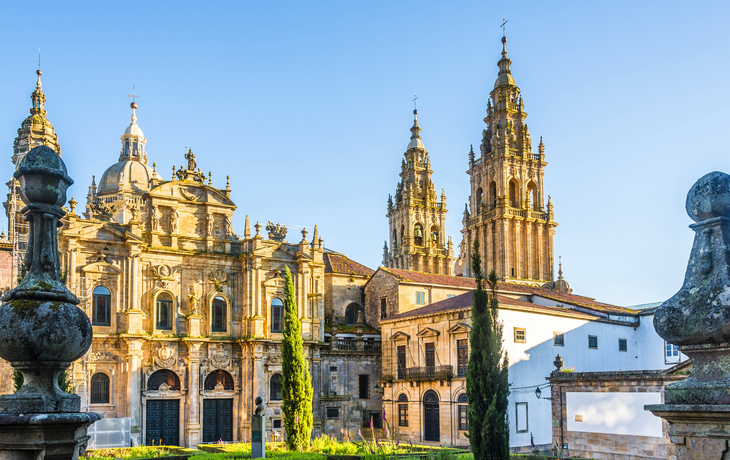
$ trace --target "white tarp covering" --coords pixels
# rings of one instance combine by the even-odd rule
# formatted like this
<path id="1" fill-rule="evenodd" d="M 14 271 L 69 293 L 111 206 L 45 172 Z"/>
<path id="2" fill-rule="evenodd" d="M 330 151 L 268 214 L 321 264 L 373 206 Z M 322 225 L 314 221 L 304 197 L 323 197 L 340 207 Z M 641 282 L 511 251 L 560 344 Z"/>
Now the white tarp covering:
<path id="1" fill-rule="evenodd" d="M 92 424 L 88 429 L 88 435 L 92 436 L 89 446 L 90 449 L 92 440 L 94 448 L 130 447 L 131 425 L 131 419 L 127 417 L 121 418 L 104 418 Z"/>
<path id="2" fill-rule="evenodd" d="M 661 419 L 650 412 L 644 410 L 644 405 L 653 404 L 661 404 L 661 394 L 657 392 L 566 392 L 567 414 L 567 429 L 570 431 L 642 436 L 663 437 Z"/>

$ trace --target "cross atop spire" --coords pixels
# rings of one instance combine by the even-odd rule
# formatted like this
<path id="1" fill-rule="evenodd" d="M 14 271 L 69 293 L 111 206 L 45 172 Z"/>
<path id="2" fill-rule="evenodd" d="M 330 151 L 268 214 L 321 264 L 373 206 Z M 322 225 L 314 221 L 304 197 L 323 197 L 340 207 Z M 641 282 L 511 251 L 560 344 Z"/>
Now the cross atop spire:
<path id="1" fill-rule="evenodd" d="M 503 37 L 506 37 L 506 25 L 508 22 L 503 15 L 503 22 L 500 27 L 502 27 L 503 31 Z"/>

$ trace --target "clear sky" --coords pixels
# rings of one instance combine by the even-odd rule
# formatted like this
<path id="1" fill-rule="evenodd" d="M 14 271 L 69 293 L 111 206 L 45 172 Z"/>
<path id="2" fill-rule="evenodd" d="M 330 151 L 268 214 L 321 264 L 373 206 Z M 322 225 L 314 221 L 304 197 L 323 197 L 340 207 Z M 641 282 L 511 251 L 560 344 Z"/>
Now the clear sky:
<path id="1" fill-rule="evenodd" d="M 203 2 L 4 2 L 0 8 L 0 85 L 3 89 L 3 109 L 0 113 L 0 145 L 5 153 L 0 175 L 10 178 L 13 139 L 30 106 L 40 45 L 48 116 L 56 130 L 70 174 L 76 182 L 69 192 L 83 205 L 92 174 L 98 178 L 119 156 L 121 135 L 131 116 L 127 95 L 135 84 L 139 96 L 138 122 L 147 139 L 148 156 L 164 178 L 170 177 L 173 165 L 182 165 L 186 147 L 192 147 L 203 170 L 213 172 L 214 185 L 223 188 L 229 174 L 237 209 L 233 228 L 241 234 L 246 213 L 253 223 L 271 221 L 290 225 L 290 241 L 299 240 L 298 227 L 318 225 L 326 246 L 376 269 L 387 237 L 386 200 L 395 190 L 412 123 L 413 93 L 417 93 L 422 138 L 431 158 L 436 190 L 445 189 L 449 208 L 446 230 L 456 245 L 461 241 L 461 217 L 469 192 L 467 165 L 469 146 L 480 144 L 488 95 L 497 76 L 502 16 L 507 17 L 508 50 L 516 83 L 522 90 L 534 147 L 542 135 L 547 150 L 546 193 L 552 196 L 556 217 L 555 256 L 563 256 L 565 276 L 576 293 L 623 306 L 668 299 L 681 286 L 693 237 L 684 207 L 686 192 L 699 177 L 713 170 L 728 171 L 727 127 L 730 122 L 730 26 L 729 2 L 547 2 L 543 1 Z"/>

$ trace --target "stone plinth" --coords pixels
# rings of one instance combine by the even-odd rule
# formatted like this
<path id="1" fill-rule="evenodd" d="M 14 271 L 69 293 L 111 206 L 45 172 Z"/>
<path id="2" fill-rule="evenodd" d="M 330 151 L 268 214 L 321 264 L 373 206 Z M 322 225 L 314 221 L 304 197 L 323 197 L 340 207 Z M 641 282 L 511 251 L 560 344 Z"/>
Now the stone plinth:
<path id="1" fill-rule="evenodd" d="M 99 414 L 93 413 L 56 413 L 54 414 L 36 414 L 20 415 L 0 414 L 0 459 L 7 460 L 77 460 L 82 455 L 90 438 L 87 434 L 86 427 L 103 417 Z"/>
<path id="2" fill-rule="evenodd" d="M 676 460 L 720 460 L 726 458 L 725 453 L 728 452 L 730 440 L 730 405 L 698 405 L 661 404 L 659 405 L 648 405 L 644 407 L 655 415 L 669 422 L 669 433 L 670 441 L 676 446 Z"/>
<path id="3" fill-rule="evenodd" d="M 265 420 L 263 415 L 253 415 L 251 420 L 252 438 L 252 458 L 265 458 Z"/>

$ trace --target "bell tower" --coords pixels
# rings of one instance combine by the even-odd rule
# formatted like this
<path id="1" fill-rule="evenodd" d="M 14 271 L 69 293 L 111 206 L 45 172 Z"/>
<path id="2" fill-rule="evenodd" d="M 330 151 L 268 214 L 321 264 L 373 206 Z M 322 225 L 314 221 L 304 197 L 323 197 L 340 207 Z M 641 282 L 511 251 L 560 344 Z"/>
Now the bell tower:
<path id="1" fill-rule="evenodd" d="M 431 178 L 432 173 L 430 160 L 420 135 L 421 129 L 417 121 L 418 110 L 414 110 L 414 124 L 410 130 L 412 134 L 401 165 L 400 181 L 397 186 L 395 197 L 389 196 L 387 216 L 389 220 L 390 250 L 386 241 L 384 248 L 383 265 L 387 267 L 440 274 L 453 275 L 453 246 L 450 238 L 446 239 L 445 233 L 446 197 L 442 190 L 440 201 Z"/>
<path id="2" fill-rule="evenodd" d="M 498 61 L 499 72 L 488 102 L 479 159 L 475 157 L 473 149 L 469 152 L 469 168 L 467 172 L 470 178 L 471 194 L 463 219 L 461 254 L 455 270 L 466 276 L 472 276 L 469 255 L 475 239 L 479 238 L 483 269 L 487 272 L 493 269 L 501 280 L 526 284 L 552 287 L 554 278 L 553 238 L 557 224 L 554 220 L 552 204 L 549 195 L 545 206 L 544 178 L 545 160 L 544 146 L 541 138 L 536 154 L 532 149 L 531 137 L 525 120 L 527 115 L 520 91 L 511 74 L 511 61 L 507 56 L 507 38 L 502 36 L 502 58 Z"/>

